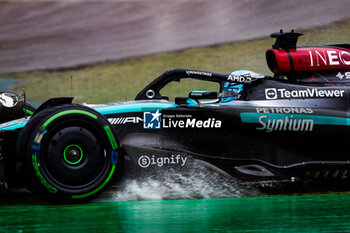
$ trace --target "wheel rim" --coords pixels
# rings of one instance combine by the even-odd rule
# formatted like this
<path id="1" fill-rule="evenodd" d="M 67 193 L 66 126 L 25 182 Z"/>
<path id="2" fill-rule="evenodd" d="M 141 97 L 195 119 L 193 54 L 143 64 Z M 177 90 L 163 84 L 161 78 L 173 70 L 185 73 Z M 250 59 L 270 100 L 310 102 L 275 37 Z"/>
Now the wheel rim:
<path id="1" fill-rule="evenodd" d="M 63 157 L 66 163 L 70 164 L 71 165 L 77 165 L 82 161 L 83 157 L 83 151 L 81 147 L 75 144 L 70 144 L 65 148 L 63 153 Z"/>
<path id="2" fill-rule="evenodd" d="M 42 163 L 46 167 L 42 167 L 46 172 L 46 174 L 51 181 L 61 187 L 65 187 L 70 189 L 81 188 L 91 184 L 102 175 L 104 170 L 108 163 L 104 155 L 106 152 L 103 141 L 100 141 L 98 134 L 96 135 L 93 130 L 85 127 L 71 126 L 60 130 L 54 131 L 46 137 L 48 140 L 43 152 Z"/>

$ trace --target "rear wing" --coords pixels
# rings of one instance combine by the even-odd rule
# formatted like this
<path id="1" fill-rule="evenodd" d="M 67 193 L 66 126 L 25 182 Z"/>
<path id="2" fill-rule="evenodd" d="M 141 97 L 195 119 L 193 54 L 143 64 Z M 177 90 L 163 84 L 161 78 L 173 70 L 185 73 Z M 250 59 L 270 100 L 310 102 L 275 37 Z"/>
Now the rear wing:
<path id="1" fill-rule="evenodd" d="M 291 80 L 296 80 L 302 82 L 318 82 L 323 83 L 327 82 L 336 83 L 350 82 L 350 44 L 328 45 L 324 46 L 302 47 L 298 47 L 296 46 L 298 38 L 302 35 L 293 31 L 285 33 L 281 30 L 280 32 L 271 34 L 271 37 L 276 38 L 275 44 L 266 53 L 266 58 L 268 66 L 275 76 L 285 76 Z"/>

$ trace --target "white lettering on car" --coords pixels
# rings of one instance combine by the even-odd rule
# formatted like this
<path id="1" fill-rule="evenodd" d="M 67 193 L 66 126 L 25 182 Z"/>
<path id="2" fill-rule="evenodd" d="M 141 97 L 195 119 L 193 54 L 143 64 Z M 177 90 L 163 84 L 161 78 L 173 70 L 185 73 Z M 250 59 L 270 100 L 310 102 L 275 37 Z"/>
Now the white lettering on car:
<path id="1" fill-rule="evenodd" d="M 258 121 L 261 126 L 256 128 L 258 130 L 263 130 L 268 133 L 274 131 L 312 131 L 313 129 L 314 124 L 314 120 L 312 119 L 303 119 L 305 118 L 294 119 L 294 115 L 286 116 L 283 118 L 274 118 L 270 119 L 268 115 L 261 115 L 258 119 Z"/>

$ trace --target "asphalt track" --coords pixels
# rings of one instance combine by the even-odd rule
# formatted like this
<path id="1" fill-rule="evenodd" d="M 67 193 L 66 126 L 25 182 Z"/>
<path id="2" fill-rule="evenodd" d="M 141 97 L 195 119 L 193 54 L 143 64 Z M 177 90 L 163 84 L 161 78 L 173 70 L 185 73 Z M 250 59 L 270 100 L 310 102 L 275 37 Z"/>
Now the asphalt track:
<path id="1" fill-rule="evenodd" d="M 70 68 L 99 62 L 119 60 L 124 58 L 195 47 L 262 37 L 280 29 L 303 29 L 325 25 L 350 17 L 349 8 L 349 0 L 248 0 L 222 0 L 154 1 L 146 0 L 144 1 L 70 1 L 50 2 L 42 1 L 0 2 L 0 73 L 6 73 L 44 69 Z"/>

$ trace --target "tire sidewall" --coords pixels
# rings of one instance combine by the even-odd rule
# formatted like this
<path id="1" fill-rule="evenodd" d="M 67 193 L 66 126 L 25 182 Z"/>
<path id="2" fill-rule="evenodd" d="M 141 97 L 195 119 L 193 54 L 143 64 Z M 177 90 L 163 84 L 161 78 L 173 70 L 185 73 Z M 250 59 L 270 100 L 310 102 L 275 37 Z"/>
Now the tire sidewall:
<path id="1" fill-rule="evenodd" d="M 19 148 L 19 170 L 28 187 L 33 191 L 52 200 L 68 202 L 73 201 L 82 201 L 93 198 L 104 189 L 107 184 L 115 177 L 117 164 L 119 159 L 119 144 L 115 136 L 114 130 L 111 126 L 106 118 L 91 108 L 79 105 L 65 105 L 63 106 L 53 107 L 42 111 L 32 117 L 20 135 L 18 144 Z M 85 128 L 97 138 L 105 154 L 101 154 L 102 167 L 99 171 L 96 178 L 86 185 L 81 185 L 77 187 L 71 186 L 67 187 L 53 178 L 47 166 L 47 150 L 50 139 L 58 132 L 68 126 L 75 126 Z"/>

